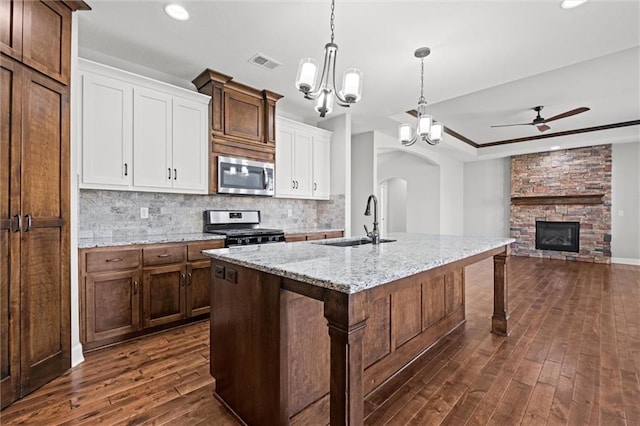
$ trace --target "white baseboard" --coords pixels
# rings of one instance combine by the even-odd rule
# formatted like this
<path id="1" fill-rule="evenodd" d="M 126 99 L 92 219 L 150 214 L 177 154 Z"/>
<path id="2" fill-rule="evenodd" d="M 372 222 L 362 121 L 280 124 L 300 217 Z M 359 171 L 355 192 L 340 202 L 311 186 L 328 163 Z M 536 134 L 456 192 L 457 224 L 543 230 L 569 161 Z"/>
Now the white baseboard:
<path id="1" fill-rule="evenodd" d="M 82 344 L 79 343 L 73 347 L 71 352 L 71 367 L 74 367 L 83 362 L 84 362 L 84 360 Z"/>
<path id="2" fill-rule="evenodd" d="M 634 265 L 640 265 L 640 259 L 629 258 L 625 258 L 611 257 L 611 263 L 621 264 Z"/>

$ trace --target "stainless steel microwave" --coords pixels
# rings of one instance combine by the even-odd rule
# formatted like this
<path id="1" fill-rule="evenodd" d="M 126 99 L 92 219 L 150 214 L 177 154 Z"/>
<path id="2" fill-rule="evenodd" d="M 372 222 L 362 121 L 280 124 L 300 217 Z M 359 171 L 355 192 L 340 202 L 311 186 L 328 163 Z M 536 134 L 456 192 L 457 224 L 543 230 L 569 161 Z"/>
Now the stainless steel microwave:
<path id="1" fill-rule="evenodd" d="M 241 158 L 218 156 L 218 193 L 250 195 L 274 196 L 274 164 L 254 161 Z"/>

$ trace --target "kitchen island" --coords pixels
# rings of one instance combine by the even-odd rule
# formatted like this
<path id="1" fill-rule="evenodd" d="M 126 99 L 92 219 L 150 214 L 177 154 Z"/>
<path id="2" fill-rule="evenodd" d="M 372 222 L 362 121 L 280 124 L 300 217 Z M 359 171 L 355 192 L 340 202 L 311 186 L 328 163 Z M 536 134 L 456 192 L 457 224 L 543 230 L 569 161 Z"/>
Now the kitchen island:
<path id="1" fill-rule="evenodd" d="M 216 380 L 216 397 L 241 420 L 248 424 L 363 424 L 364 398 L 465 321 L 464 296 L 464 267 L 488 257 L 494 257 L 494 305 L 491 330 L 500 335 L 508 335 L 507 290 L 507 274 L 510 238 L 465 237 L 416 234 L 393 234 L 388 238 L 396 240 L 375 245 L 334 246 L 354 242 L 357 238 L 295 243 L 281 243 L 204 251 L 212 259 L 211 361 L 210 372 Z"/>

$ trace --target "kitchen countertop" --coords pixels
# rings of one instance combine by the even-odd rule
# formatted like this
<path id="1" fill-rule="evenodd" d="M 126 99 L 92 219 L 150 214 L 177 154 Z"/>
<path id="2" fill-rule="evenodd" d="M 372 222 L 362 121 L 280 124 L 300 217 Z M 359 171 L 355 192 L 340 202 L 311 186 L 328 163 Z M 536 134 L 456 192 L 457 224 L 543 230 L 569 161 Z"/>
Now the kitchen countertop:
<path id="1" fill-rule="evenodd" d="M 202 252 L 213 258 L 318 286 L 332 289 L 349 294 L 355 293 L 422 272 L 493 249 L 510 244 L 516 240 L 509 238 L 448 236 L 442 235 L 394 233 L 384 237 L 398 240 L 377 245 L 368 244 L 350 247 L 327 246 L 327 242 L 355 240 L 360 237 L 304 242 L 294 244 L 284 243 L 235 247 L 215 250 L 206 250 Z"/>
<path id="2" fill-rule="evenodd" d="M 94 238 L 84 238 L 78 239 L 78 248 L 94 248 L 101 247 L 122 246 L 138 244 L 176 243 L 185 242 L 216 240 L 220 240 L 226 238 L 222 235 L 218 235 L 205 233 L 189 233 L 187 234 L 174 234 L 152 235 L 135 235 L 116 237 Z"/>

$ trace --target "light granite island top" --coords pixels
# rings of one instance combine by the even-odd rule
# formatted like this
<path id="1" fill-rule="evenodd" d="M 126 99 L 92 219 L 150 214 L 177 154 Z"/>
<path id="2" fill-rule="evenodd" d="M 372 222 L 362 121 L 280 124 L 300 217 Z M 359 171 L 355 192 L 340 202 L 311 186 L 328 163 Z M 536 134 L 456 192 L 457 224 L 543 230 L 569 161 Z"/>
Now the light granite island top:
<path id="1" fill-rule="evenodd" d="M 363 425 L 365 399 L 448 334 L 465 323 L 465 266 L 493 257 L 494 275 L 494 294 L 491 331 L 502 336 L 508 335 L 507 286 L 511 238 L 470 237 L 399 233 L 384 236 L 397 241 L 344 247 L 329 244 L 358 240 L 353 238 L 245 246 L 203 251 L 211 259 L 211 322 L 210 371 L 216 381 L 215 396 L 245 424 L 263 424 L 278 425 L 299 424 Z"/>
<path id="2" fill-rule="evenodd" d="M 516 240 L 509 238 L 473 237 L 420 234 L 394 233 L 386 237 L 397 241 L 382 243 L 378 245 L 366 244 L 347 247 L 339 247 L 328 245 L 334 242 L 356 240 L 361 238 L 344 238 L 306 242 L 244 246 L 204 251 L 205 254 L 211 257 L 310 284 L 351 294 L 366 290 L 402 278 L 422 272 L 493 249 L 510 244 Z"/>

